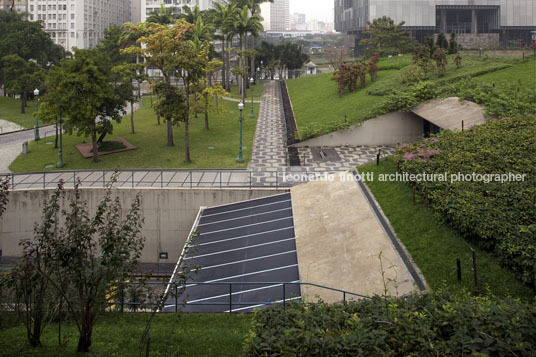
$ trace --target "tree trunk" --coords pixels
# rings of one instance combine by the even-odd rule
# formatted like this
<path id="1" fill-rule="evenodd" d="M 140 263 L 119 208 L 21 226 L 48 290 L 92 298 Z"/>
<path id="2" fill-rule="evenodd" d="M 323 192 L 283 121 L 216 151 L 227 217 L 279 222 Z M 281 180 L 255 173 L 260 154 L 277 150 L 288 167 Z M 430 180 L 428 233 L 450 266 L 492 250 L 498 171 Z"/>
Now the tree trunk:
<path id="1" fill-rule="evenodd" d="M 226 81 L 227 79 L 226 86 L 226 91 L 230 92 L 230 81 L 231 77 L 230 68 L 230 55 L 229 51 L 226 51 L 226 63 L 227 61 L 226 68 Z M 231 39 L 231 45 L 232 43 L 232 37 Z"/>
<path id="2" fill-rule="evenodd" d="M 190 163 L 191 163 L 190 153 L 189 142 L 189 121 L 190 101 L 189 80 L 185 82 L 186 88 L 186 106 L 185 121 L 184 119 L 185 125 L 185 163 L 189 164 Z"/>
<path id="3" fill-rule="evenodd" d="M 209 121 L 208 106 L 209 104 L 208 95 L 205 95 L 205 108 L 204 112 L 205 120 L 205 130 L 209 130 Z"/>
<path id="4" fill-rule="evenodd" d="M 173 128 L 171 120 L 166 120 L 167 122 L 167 145 L 168 147 L 172 147 L 174 146 L 173 133 Z"/>
<path id="5" fill-rule="evenodd" d="M 21 95 L 21 114 L 25 114 L 25 110 L 27 98 L 27 92 L 25 91 L 23 91 Z M 37 98 L 36 99 L 37 101 Z"/>
<path id="6" fill-rule="evenodd" d="M 160 125 L 160 117 L 157 113 L 157 125 Z"/>
<path id="7" fill-rule="evenodd" d="M 133 101 L 130 102 L 131 106 L 131 133 L 134 134 L 135 134 L 134 121 L 134 114 Z"/>
<path id="8" fill-rule="evenodd" d="M 90 349 L 91 343 L 92 327 L 90 323 L 84 322 L 82 324 L 82 329 L 81 329 L 77 348 L 77 352 L 81 352 L 85 353 L 89 352 L 89 347 Z"/>
<path id="9" fill-rule="evenodd" d="M 247 97 L 246 88 L 247 84 L 246 59 L 245 55 L 247 40 L 247 36 L 244 35 L 242 39 L 242 56 L 241 60 L 242 64 L 242 74 L 241 78 L 242 82 L 242 102 L 245 103 L 246 95 Z"/>
<path id="10" fill-rule="evenodd" d="M 226 45 L 225 36 L 223 36 L 222 39 L 222 60 L 223 64 L 222 73 L 222 77 L 221 81 L 223 89 L 224 88 L 226 88 Z"/>
<path id="11" fill-rule="evenodd" d="M 92 134 L 92 139 L 93 157 L 93 162 L 95 163 L 99 162 L 98 155 L 98 147 L 97 142 L 96 131 L 94 127 Z"/>
<path id="12" fill-rule="evenodd" d="M 255 69 L 255 56 L 252 55 L 250 62 L 250 66 L 251 78 L 255 79 L 254 80 L 254 84 L 256 85 L 256 81 L 257 81 L 255 74 L 256 70 Z M 255 38 L 252 34 L 252 51 L 255 47 Z"/>

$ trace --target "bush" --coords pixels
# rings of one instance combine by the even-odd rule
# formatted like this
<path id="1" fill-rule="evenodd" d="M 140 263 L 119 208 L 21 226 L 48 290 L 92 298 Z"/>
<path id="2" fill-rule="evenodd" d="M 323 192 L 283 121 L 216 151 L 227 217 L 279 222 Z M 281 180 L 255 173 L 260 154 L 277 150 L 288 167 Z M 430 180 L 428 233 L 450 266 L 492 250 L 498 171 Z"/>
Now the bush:
<path id="1" fill-rule="evenodd" d="M 400 76 L 402 83 L 407 84 L 412 84 L 423 80 L 426 78 L 426 74 L 423 69 L 419 66 L 415 65 L 412 65 L 403 70 Z"/>
<path id="2" fill-rule="evenodd" d="M 485 249 L 492 250 L 504 266 L 508 266 L 523 282 L 535 288 L 536 282 L 536 212 L 534 204 L 536 195 L 536 146 L 533 141 L 536 136 L 535 116 L 518 115 L 517 118 L 494 120 L 465 132 L 442 131 L 438 136 L 399 150 L 396 157 L 401 171 L 415 174 L 419 173 L 438 174 L 448 173 L 449 180 L 445 182 L 416 182 L 417 188 L 438 215 L 467 239 L 475 242 Z M 451 182 L 450 175 L 459 173 L 466 174 L 514 174 L 527 175 L 524 182 L 485 182 L 465 181 Z M 495 102 L 486 96 L 483 100 L 494 109 Z M 505 98 L 495 98 L 502 105 Z M 519 104 L 519 109 L 524 110 L 523 105 Z M 497 111 L 504 112 L 501 106 Z"/>
<path id="3" fill-rule="evenodd" d="M 256 312 L 252 329 L 246 341 L 244 354 L 250 356 L 308 355 L 317 356 L 391 356 L 502 355 L 533 356 L 536 352 L 536 307 L 511 300 L 482 297 L 475 298 L 465 294 L 453 296 L 442 292 L 426 295 L 412 295 L 406 298 L 377 297 L 344 305 L 310 304 L 293 304 L 285 309 L 279 305 Z"/>

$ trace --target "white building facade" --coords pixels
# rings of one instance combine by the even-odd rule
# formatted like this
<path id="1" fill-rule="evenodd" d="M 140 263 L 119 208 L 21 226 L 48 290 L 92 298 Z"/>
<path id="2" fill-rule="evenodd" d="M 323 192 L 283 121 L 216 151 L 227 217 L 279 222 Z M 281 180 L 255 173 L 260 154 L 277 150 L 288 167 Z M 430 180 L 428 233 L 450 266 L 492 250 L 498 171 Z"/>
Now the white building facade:
<path id="1" fill-rule="evenodd" d="M 131 18 L 130 0 L 28 0 L 28 10 L 30 14 L 30 19 L 34 21 L 40 20 L 43 22 L 44 30 L 51 35 L 52 41 L 70 51 L 74 48 L 86 49 L 95 47 L 104 36 L 104 30 L 113 25 L 121 25 L 126 22 L 130 22 Z"/>
<path id="2" fill-rule="evenodd" d="M 151 12 L 159 12 L 162 3 L 167 8 L 174 8 L 174 12 L 181 15 L 183 6 L 188 6 L 192 8 L 197 5 L 201 11 L 208 10 L 213 8 L 215 3 L 227 4 L 229 2 L 226 0 L 141 0 L 141 15 L 140 17 L 142 22 L 146 21 Z"/>
<path id="3" fill-rule="evenodd" d="M 265 31 L 274 31 L 278 32 L 291 30 L 291 24 L 290 9 L 289 0 L 274 0 L 272 4 L 268 2 L 261 4 L 261 16 L 264 18 L 263 25 Z"/>

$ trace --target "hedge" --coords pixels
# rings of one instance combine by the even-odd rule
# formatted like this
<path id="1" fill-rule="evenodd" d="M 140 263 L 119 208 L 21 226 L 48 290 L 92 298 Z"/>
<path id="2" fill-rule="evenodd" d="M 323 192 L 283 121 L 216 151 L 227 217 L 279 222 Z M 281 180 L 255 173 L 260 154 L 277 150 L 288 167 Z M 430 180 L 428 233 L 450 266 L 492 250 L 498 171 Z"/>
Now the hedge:
<path id="1" fill-rule="evenodd" d="M 514 118 L 501 118 L 464 132 L 441 131 L 439 135 L 409 146 L 400 148 L 395 157 L 400 170 L 412 174 L 426 173 L 431 174 L 447 174 L 447 181 L 427 181 L 415 182 L 416 188 L 440 217 L 467 239 L 475 242 L 485 249 L 490 250 L 525 283 L 534 288 L 536 282 L 536 117 L 532 115 L 521 115 Z M 523 182 L 511 181 L 501 183 L 495 180 L 488 183 L 473 180 L 451 181 L 452 174 L 513 174 L 526 175 Z M 500 97 L 496 100 L 508 102 L 510 99 Z M 520 104 L 518 110 L 527 110 Z"/>
<path id="2" fill-rule="evenodd" d="M 536 352 L 536 307 L 513 300 L 484 297 L 472 297 L 466 294 L 450 295 L 444 292 L 424 295 L 412 295 L 405 298 L 377 297 L 367 300 L 334 305 L 305 303 L 295 303 L 285 309 L 279 305 L 256 312 L 251 330 L 244 347 L 244 354 L 250 356 L 422 356 L 504 355 L 534 356 Z"/>

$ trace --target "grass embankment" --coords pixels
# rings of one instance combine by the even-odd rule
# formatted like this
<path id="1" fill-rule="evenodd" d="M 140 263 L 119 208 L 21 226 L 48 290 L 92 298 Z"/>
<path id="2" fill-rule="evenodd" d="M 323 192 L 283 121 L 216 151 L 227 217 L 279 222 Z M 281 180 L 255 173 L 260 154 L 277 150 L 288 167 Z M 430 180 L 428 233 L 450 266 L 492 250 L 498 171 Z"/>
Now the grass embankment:
<path id="1" fill-rule="evenodd" d="M 240 356 L 243 342 L 251 324 L 252 315 L 206 314 L 165 314 L 156 316 L 152 324 L 151 332 L 150 351 L 150 356 Z M 99 317 L 92 338 L 93 343 L 87 356 L 137 356 L 140 338 L 145 327 L 147 315 L 138 313 L 127 314 L 112 313 Z M 79 356 L 75 353 L 78 336 L 78 332 L 75 325 L 63 323 L 62 328 L 62 338 L 66 345 L 58 346 L 58 333 L 57 324 L 51 325 L 46 328 L 42 337 L 43 348 L 30 348 L 26 338 L 26 330 L 22 324 L 0 330 L 0 356 Z"/>
<path id="2" fill-rule="evenodd" d="M 32 115 L 37 108 L 36 101 L 28 101 L 25 110 L 26 114 L 21 114 L 21 103 L 20 99 L 13 99 L 9 97 L 0 97 L 0 118 L 17 124 L 22 126 L 25 128 L 32 128 L 35 124 L 35 117 Z"/>
<path id="3" fill-rule="evenodd" d="M 287 83 L 301 139 L 305 139 L 345 128 L 350 124 L 355 124 L 371 118 L 378 114 L 378 107 L 387 99 L 387 95 L 399 90 L 403 90 L 408 88 L 401 80 L 401 75 L 405 67 L 411 64 L 411 55 L 399 56 L 401 57 L 383 58 L 379 63 L 380 70 L 375 82 L 371 83 L 367 77 L 367 86 L 352 93 L 346 92 L 341 98 L 338 94 L 336 82 L 332 80 L 334 74 L 325 74 L 288 80 Z M 536 65 L 536 61 L 527 61 L 520 64 L 521 59 L 516 57 L 481 57 L 470 55 L 462 55 L 462 68 L 457 69 L 451 55 L 444 77 L 439 77 L 435 71 L 429 74 L 428 80 L 443 85 L 467 76 L 481 78 L 486 81 L 495 81 L 499 83 L 516 83 L 520 78 L 523 85 L 530 82 L 530 67 Z M 493 78 L 492 73 L 497 74 Z"/>
<path id="4" fill-rule="evenodd" d="M 246 103 L 251 101 L 251 90 L 255 91 L 254 92 L 254 100 L 259 100 L 262 96 L 264 86 L 264 82 L 262 81 L 257 81 L 257 85 L 251 85 L 250 83 L 250 89 L 247 89 L 246 94 L 247 94 L 246 99 Z M 239 93 L 239 90 L 238 85 L 232 85 L 230 89 L 229 96 L 230 97 L 236 99 L 242 99 L 242 97 Z"/>
<path id="5" fill-rule="evenodd" d="M 90 138 L 73 135 L 64 135 L 64 170 L 83 169 L 102 169 L 185 168 L 189 169 L 212 168 L 245 168 L 249 159 L 256 125 L 256 119 L 249 119 L 250 104 L 246 104 L 244 111 L 244 144 L 247 148 L 244 152 L 245 164 L 237 164 L 235 160 L 238 153 L 240 130 L 239 119 L 239 111 L 235 102 L 220 100 L 219 104 L 225 111 L 221 113 L 209 113 L 210 131 L 204 130 L 204 114 L 199 114 L 197 119 L 192 115 L 190 122 L 190 148 L 192 164 L 184 164 L 184 124 L 174 127 L 174 147 L 167 147 L 167 130 L 165 122 L 161 120 L 161 125 L 157 125 L 156 116 L 149 100 L 145 98 L 143 108 L 135 112 L 135 126 L 136 134 L 131 134 L 130 127 L 130 115 L 125 116 L 120 124 L 115 124 L 113 134 L 106 136 L 106 140 L 122 137 L 135 146 L 135 150 L 117 153 L 100 157 L 100 162 L 95 164 L 91 159 L 84 159 L 75 146 L 85 141 L 90 143 Z M 43 171 L 47 165 L 55 165 L 48 170 L 55 170 L 58 154 L 53 145 L 49 145 L 45 143 L 53 141 L 53 136 L 37 142 L 31 142 L 29 146 L 29 154 L 21 155 L 11 164 L 10 169 L 15 172 Z M 255 114 L 258 115 L 258 104 L 255 104 Z"/>
<path id="6" fill-rule="evenodd" d="M 470 248 L 476 250 L 479 291 L 484 291 L 488 290 L 496 296 L 511 296 L 529 299 L 535 297 L 529 289 L 516 279 L 515 275 L 505 268 L 501 267 L 495 257 L 473 245 L 469 244 L 449 227 L 440 221 L 417 195 L 415 207 L 412 203 L 412 190 L 408 184 L 401 182 L 380 182 L 378 178 L 380 174 L 396 174 L 396 167 L 393 159 L 389 158 L 381 161 L 380 167 L 373 163 L 358 167 L 361 173 L 374 172 L 375 181 L 366 183 L 393 227 L 398 237 L 406 247 L 432 289 L 444 287 L 455 291 L 463 288 L 469 290 L 473 290 L 472 254 Z M 456 259 L 461 259 L 462 267 L 462 283 L 457 281 Z"/>

